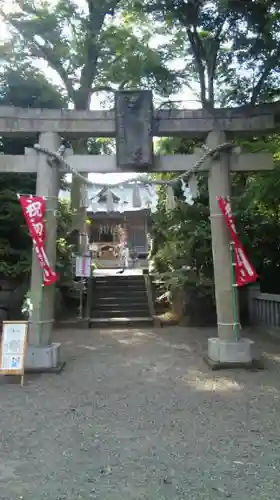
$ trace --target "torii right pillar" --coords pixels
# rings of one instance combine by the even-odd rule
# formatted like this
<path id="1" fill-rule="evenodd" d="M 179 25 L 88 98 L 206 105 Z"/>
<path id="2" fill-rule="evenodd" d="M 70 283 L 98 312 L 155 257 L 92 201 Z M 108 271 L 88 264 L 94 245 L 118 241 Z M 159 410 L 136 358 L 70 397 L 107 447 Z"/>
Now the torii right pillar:
<path id="1" fill-rule="evenodd" d="M 217 318 L 217 325 L 218 337 L 208 339 L 208 356 L 207 360 L 210 366 L 214 369 L 239 366 L 248 366 L 252 365 L 254 356 L 254 344 L 251 340 L 244 338 L 236 338 L 236 322 L 240 320 L 235 317 L 233 306 L 232 259 L 230 245 L 231 241 L 230 234 L 223 217 L 219 210 L 217 202 L 217 197 L 230 197 L 230 174 L 231 152 L 221 152 L 212 158 L 209 165 L 209 174 L 208 181 L 213 258 L 214 269 L 215 291 Z M 227 141 L 224 133 L 219 131 L 213 131 L 208 135 L 207 146 L 211 149 Z"/>

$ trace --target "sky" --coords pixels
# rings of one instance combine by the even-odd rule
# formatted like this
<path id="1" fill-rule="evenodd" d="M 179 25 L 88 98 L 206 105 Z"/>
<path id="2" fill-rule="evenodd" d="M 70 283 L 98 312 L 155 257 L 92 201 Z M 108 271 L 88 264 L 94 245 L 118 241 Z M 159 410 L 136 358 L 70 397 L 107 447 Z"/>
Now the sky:
<path id="1" fill-rule="evenodd" d="M 116 182 L 124 181 L 131 178 L 132 179 L 137 177 L 137 174 L 133 173 L 129 174 L 125 173 L 109 174 L 98 174 L 90 174 L 90 179 L 98 183 L 110 183 L 112 184 Z M 170 97 L 171 100 L 186 102 L 185 107 L 192 109 L 199 107 L 195 96 L 186 86 L 181 92 Z M 46 74 L 47 78 L 54 83 L 60 83 L 60 79 L 53 70 L 51 70 L 45 62 L 37 60 L 35 65 Z M 102 109 L 101 103 L 107 95 L 100 94 L 99 96 L 93 95 L 91 105 L 91 109 Z M 0 44 L 9 38 L 9 33 L 6 25 L 0 17 Z M 173 62 L 171 67 L 178 71 L 182 65 L 182 61 L 178 60 Z M 155 37 L 152 44 L 155 48 L 160 42 L 159 37 Z M 83 0 L 78 0 L 78 3 L 82 3 Z"/>

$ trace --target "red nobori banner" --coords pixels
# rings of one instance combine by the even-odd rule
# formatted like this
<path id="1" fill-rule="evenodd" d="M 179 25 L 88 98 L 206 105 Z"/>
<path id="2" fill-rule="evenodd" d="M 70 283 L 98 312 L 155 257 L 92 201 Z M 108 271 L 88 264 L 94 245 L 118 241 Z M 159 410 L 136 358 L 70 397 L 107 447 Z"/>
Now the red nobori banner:
<path id="1" fill-rule="evenodd" d="M 254 268 L 250 262 L 240 241 L 236 240 L 237 241 L 233 242 L 234 248 L 235 264 L 235 268 L 236 282 L 237 286 L 243 286 L 250 283 L 257 281 L 258 276 Z"/>
<path id="2" fill-rule="evenodd" d="M 45 226 L 44 219 L 46 211 L 46 203 L 44 197 L 34 196 L 23 196 L 21 194 L 19 198 L 23 213 L 26 221 L 31 235 L 32 239 L 43 244 L 45 243 Z"/>
<path id="3" fill-rule="evenodd" d="M 235 224 L 234 218 L 232 212 L 231 204 L 229 199 L 221 197 L 218 197 L 217 199 L 219 207 L 221 211 L 224 216 L 226 224 L 230 231 L 232 238 L 233 242 L 234 241 L 239 238 L 238 237 Z"/>
<path id="4" fill-rule="evenodd" d="M 44 197 L 34 196 L 26 196 L 20 195 L 19 199 L 28 228 L 33 241 L 39 264 L 43 272 L 43 277 L 44 285 L 49 286 L 57 281 L 57 275 L 51 268 L 46 254 L 44 249 L 45 237 L 45 227 L 44 218 L 46 211 L 46 203 Z"/>
<path id="5" fill-rule="evenodd" d="M 55 283 L 57 281 L 58 277 L 56 273 L 51 269 L 47 256 L 44 249 L 43 245 L 41 244 L 37 245 L 34 241 L 35 245 L 35 252 L 36 252 L 39 264 L 43 272 L 43 281 L 45 286 L 51 285 Z"/>
<path id="6" fill-rule="evenodd" d="M 224 217 L 227 226 L 231 234 L 233 245 L 234 250 L 235 266 L 235 270 L 236 282 L 237 286 L 242 286 L 257 281 L 258 276 L 253 266 L 250 262 L 247 256 L 242 244 L 238 238 L 230 201 L 228 198 L 218 197 L 217 199 L 219 208 Z"/>

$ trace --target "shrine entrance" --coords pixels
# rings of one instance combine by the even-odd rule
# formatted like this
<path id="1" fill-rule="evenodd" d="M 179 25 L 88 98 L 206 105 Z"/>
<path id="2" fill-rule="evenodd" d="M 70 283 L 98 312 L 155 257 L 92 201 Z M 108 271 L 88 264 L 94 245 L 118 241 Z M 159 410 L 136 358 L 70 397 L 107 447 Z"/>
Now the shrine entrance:
<path id="1" fill-rule="evenodd" d="M 123 266 L 122 251 L 122 244 L 124 240 L 128 242 L 130 253 L 136 253 L 143 268 L 144 260 L 147 265 L 148 245 L 148 228 L 149 210 L 144 203 L 137 207 L 134 207 L 132 194 L 134 186 L 134 182 L 127 182 L 124 187 L 114 186 L 104 187 L 99 191 L 88 186 L 87 231 L 89 242 L 89 249 L 98 268 L 120 268 Z M 143 198 L 148 195 L 146 189 L 140 188 L 140 196 Z"/>
<path id="2" fill-rule="evenodd" d="M 219 366 L 232 366 L 240 362 L 246 365 L 252 363 L 252 343 L 236 336 L 236 320 L 232 308 L 233 298 L 232 275 L 231 238 L 222 216 L 218 209 L 217 198 L 227 199 L 230 195 L 230 171 L 245 171 L 269 170 L 273 168 L 273 157 L 268 154 L 241 154 L 234 146 L 234 138 L 239 135 L 271 132 L 276 128 L 277 114 L 273 104 L 265 107 L 209 110 L 154 110 L 152 93 L 148 91 L 121 91 L 116 93 L 114 111 L 89 111 L 21 109 L 10 107 L 0 107 L 0 132 L 2 136 L 22 134 L 40 136 L 39 144 L 22 156 L 0 156 L 0 172 L 37 173 L 37 186 L 36 195 L 46 198 L 46 238 L 44 250 L 53 269 L 56 262 L 56 213 L 59 188 L 59 173 L 64 172 L 73 174 L 71 198 L 73 207 L 76 211 L 73 226 L 80 234 L 80 254 L 87 254 L 87 232 L 85 224 L 87 209 L 86 186 L 93 184 L 88 181 L 87 174 L 96 172 L 109 173 L 137 171 L 141 177 L 146 172 L 179 172 L 177 181 L 195 185 L 195 173 L 202 171 L 210 172 L 208 179 L 217 316 L 217 338 L 209 340 L 208 357 Z M 32 268 L 31 289 L 33 309 L 30 321 L 27 367 L 44 369 L 56 366 L 59 355 L 59 346 L 52 343 L 52 334 L 55 285 L 42 287 L 42 274 L 37 255 L 34 251 Z M 105 156 L 76 155 L 61 144 L 61 135 L 69 141 L 89 137 L 116 137 L 116 156 Z M 157 156 L 153 154 L 153 137 L 196 137 L 205 140 L 205 147 L 191 155 Z M 144 186 L 153 184 L 147 174 L 140 181 Z M 164 183 L 168 192 L 173 185 Z"/>

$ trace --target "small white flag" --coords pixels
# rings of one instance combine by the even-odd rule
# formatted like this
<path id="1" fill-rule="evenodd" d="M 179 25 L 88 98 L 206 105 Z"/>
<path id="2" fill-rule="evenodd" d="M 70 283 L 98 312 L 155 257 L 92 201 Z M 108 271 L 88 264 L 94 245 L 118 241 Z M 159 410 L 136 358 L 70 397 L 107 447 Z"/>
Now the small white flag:
<path id="1" fill-rule="evenodd" d="M 170 185 L 167 186 L 166 197 L 166 210 L 168 211 L 172 210 L 176 208 L 176 200 L 175 200 L 173 187 Z"/>
<path id="2" fill-rule="evenodd" d="M 151 194 L 149 185 L 145 185 L 144 189 L 143 196 L 144 207 L 149 209 L 151 205 Z"/>
<path id="3" fill-rule="evenodd" d="M 184 198 L 185 198 L 185 202 L 190 205 L 193 205 L 194 203 L 193 199 L 192 198 L 191 192 L 188 185 L 183 181 L 185 180 L 181 180 L 181 186 Z"/>
<path id="4" fill-rule="evenodd" d="M 189 180 L 188 184 L 191 194 L 192 198 L 195 199 L 199 196 L 199 192 L 198 185 L 197 177 L 194 175 L 193 174 Z"/>
<path id="5" fill-rule="evenodd" d="M 106 193 L 107 199 L 107 211 L 109 212 L 113 212 L 114 210 L 114 202 L 113 195 L 110 189 L 108 189 Z"/>
<path id="6" fill-rule="evenodd" d="M 80 187 L 80 208 L 88 208 L 89 204 L 88 192 L 88 188 L 86 184 L 82 184 Z"/>
<path id="7" fill-rule="evenodd" d="M 141 208 L 142 204 L 141 200 L 139 187 L 137 183 L 135 183 L 133 189 L 132 199 L 132 203 L 134 208 Z"/>

